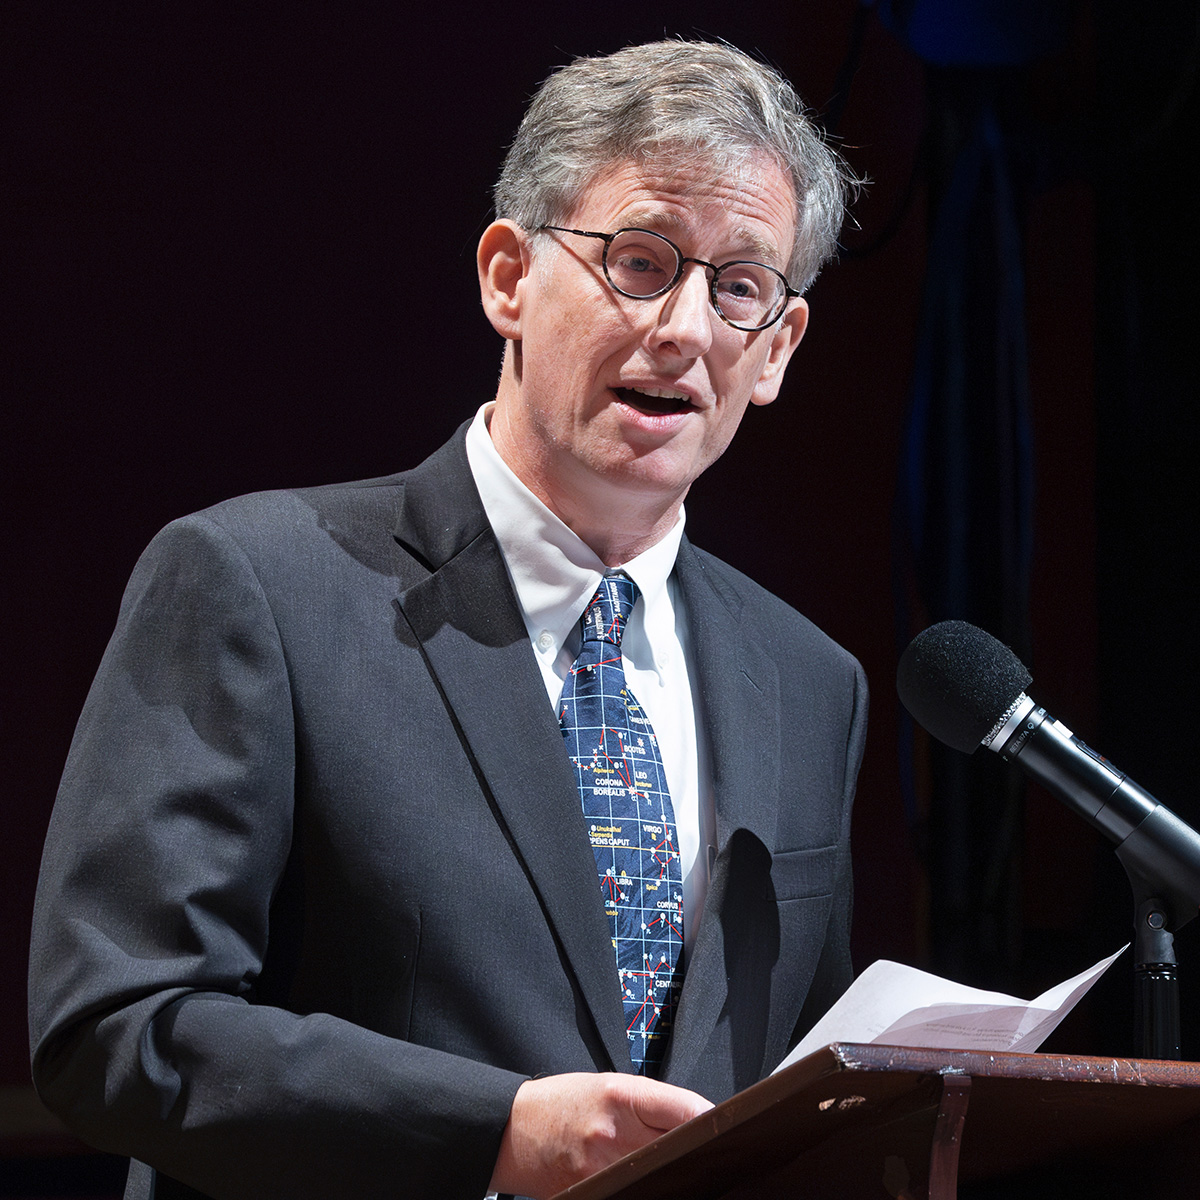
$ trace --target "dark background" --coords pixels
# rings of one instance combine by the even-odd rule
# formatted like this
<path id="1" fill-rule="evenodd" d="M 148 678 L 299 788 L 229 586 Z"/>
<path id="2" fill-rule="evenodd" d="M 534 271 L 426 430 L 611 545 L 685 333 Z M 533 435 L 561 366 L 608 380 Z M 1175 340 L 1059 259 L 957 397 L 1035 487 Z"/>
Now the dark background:
<path id="1" fill-rule="evenodd" d="M 903 804 L 894 675 L 898 649 L 930 618 L 973 615 L 905 602 L 892 507 L 922 309 L 928 241 L 969 110 L 980 96 L 997 97 L 1020 234 L 1024 300 L 1009 313 L 1027 336 L 1029 409 L 1034 447 L 1032 575 L 1018 637 L 1040 701 L 1192 823 L 1200 823 L 1190 766 L 1197 661 L 1189 567 L 1196 519 L 1196 3 L 1162 0 L 1149 18 L 1118 3 L 963 4 L 700 0 L 684 5 L 526 3 L 515 7 L 290 4 L 228 10 L 53 4 L 9 6 L 0 67 L 0 212 L 4 225 L 5 743 L 0 881 L 0 1088 L 28 1085 L 24 966 L 38 855 L 72 729 L 139 550 L 167 520 L 238 492 L 378 475 L 416 464 L 492 394 L 502 348 L 479 309 L 473 246 L 490 217 L 489 188 L 529 95 L 555 64 L 665 35 L 723 37 L 783 68 L 870 184 L 843 236 L 845 254 L 814 285 L 810 328 L 776 404 L 750 413 L 732 448 L 688 497 L 688 534 L 800 608 L 863 661 L 873 688 L 872 727 L 856 810 L 856 965 L 885 956 L 1029 996 L 1112 951 L 1128 937 L 1129 887 L 1100 839 L 1043 792 L 1016 790 L 997 830 L 959 795 L 938 799 L 930 749 L 917 738 L 915 803 Z M 1068 1052 L 1122 1054 L 1132 1051 L 1128 955 L 1048 1045 Z M 1181 935 L 1186 1057 L 1200 1058 L 1198 940 L 1191 926 Z M 413 262 L 440 263 L 443 286 L 434 298 Z M 945 862 L 961 867 L 959 891 L 947 890 Z"/>

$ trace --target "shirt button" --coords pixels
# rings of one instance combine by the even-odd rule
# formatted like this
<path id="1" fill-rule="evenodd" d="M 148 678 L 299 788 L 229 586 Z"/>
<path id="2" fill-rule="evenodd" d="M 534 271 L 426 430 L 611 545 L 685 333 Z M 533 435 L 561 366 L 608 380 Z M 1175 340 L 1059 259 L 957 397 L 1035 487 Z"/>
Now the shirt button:
<path id="1" fill-rule="evenodd" d="M 661 654 L 656 658 L 657 666 L 660 671 L 665 671 L 669 664 L 669 657 L 665 654 Z"/>
<path id="2" fill-rule="evenodd" d="M 544 651 L 548 651 L 554 647 L 554 638 L 550 632 L 543 630 L 539 635 L 537 639 L 537 645 L 540 650 Z"/>

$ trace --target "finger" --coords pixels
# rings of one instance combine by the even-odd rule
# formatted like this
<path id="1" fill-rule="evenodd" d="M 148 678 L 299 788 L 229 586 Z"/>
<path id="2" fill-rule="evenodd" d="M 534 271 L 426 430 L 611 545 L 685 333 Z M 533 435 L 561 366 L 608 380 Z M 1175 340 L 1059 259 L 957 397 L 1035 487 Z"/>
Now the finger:
<path id="1" fill-rule="evenodd" d="M 644 1078 L 627 1077 L 632 1086 L 629 1102 L 635 1114 L 642 1123 L 657 1131 L 666 1131 L 695 1118 L 713 1107 L 712 1103 L 704 1097 L 690 1090 Z"/>

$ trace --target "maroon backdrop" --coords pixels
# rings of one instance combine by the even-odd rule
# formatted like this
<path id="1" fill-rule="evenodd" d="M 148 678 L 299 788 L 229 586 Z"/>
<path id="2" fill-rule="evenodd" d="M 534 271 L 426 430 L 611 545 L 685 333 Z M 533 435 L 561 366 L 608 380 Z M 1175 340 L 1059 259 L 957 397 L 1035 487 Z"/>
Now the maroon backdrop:
<path id="1" fill-rule="evenodd" d="M 223 18 L 160 13 L 145 23 L 102 6 L 18 5 L 10 22 L 3 131 L 15 238 L 10 284 L 11 437 L 6 441 L 8 670 L 0 926 L 0 1084 L 27 1082 L 24 980 L 27 933 L 40 848 L 71 731 L 111 627 L 125 579 L 145 542 L 168 519 L 241 491 L 376 475 L 416 463 L 491 394 L 501 347 L 478 308 L 472 248 L 489 215 L 489 185 L 528 95 L 554 63 L 664 34 L 722 36 L 779 64 L 818 110 L 830 104 L 857 4 L 766 1 L 750 6 L 702 1 L 646 13 L 642 4 L 523 4 L 518 14 L 463 10 L 413 19 L 307 4 Z M 921 963 L 926 952 L 925 893 L 897 788 L 890 510 L 923 270 L 927 197 L 919 185 L 893 237 L 876 253 L 830 267 L 811 292 L 812 323 L 777 404 L 749 414 L 738 441 L 689 498 L 689 534 L 804 610 L 863 661 L 873 686 L 872 727 L 855 816 L 858 965 L 883 956 Z M 1039 498 L 1034 593 L 1036 667 L 1058 710 L 1083 732 L 1097 719 L 1092 303 L 1094 214 L 1091 190 L 1071 175 L 1035 197 L 1028 227 L 1029 310 Z M 881 233 L 905 194 L 925 117 L 923 67 L 896 39 L 872 21 L 838 133 L 849 161 L 873 180 L 844 239 L 852 250 Z M 1077 929 L 1092 900 L 1093 835 L 1051 804 L 1031 806 L 1026 837 L 1029 928 Z M 1085 11 L 1070 52 L 1037 72 L 1049 114 L 1069 115 L 1091 96 L 1090 26 Z M 416 253 L 444 264 L 445 291 L 435 311 L 411 312 L 406 265 Z"/>

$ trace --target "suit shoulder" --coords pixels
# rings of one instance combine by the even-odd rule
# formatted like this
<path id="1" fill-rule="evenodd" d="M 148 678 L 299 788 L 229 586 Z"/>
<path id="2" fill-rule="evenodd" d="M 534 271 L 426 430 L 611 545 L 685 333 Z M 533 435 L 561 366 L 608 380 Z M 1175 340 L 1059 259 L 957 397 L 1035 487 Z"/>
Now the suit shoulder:
<path id="1" fill-rule="evenodd" d="M 322 486 L 256 492 L 234 497 L 172 521 L 156 536 L 143 558 L 150 564 L 197 555 L 205 562 L 211 555 L 242 557 L 263 580 L 277 576 L 281 581 L 347 558 L 379 574 L 396 574 L 396 550 L 393 532 L 403 486 L 403 474 Z"/>
<path id="2" fill-rule="evenodd" d="M 369 519 L 394 514 L 403 485 L 404 472 L 387 476 L 351 482 L 253 492 L 227 499 L 191 515 L 191 517 L 209 521 L 232 532 L 245 529 L 294 525 L 311 521 L 319 524 L 337 519 Z"/>
<path id="3" fill-rule="evenodd" d="M 395 474 L 344 483 L 256 492 L 234 497 L 171 523 L 155 538 L 143 559 L 151 561 L 199 546 L 222 557 L 243 558 L 264 582 L 270 577 L 286 587 L 289 581 L 311 575 L 325 576 L 364 568 L 373 574 L 416 579 L 425 572 L 421 558 L 401 548 L 397 540 L 402 513 L 411 506 L 405 498 L 421 493 L 436 523 L 471 522 L 479 501 L 470 492 L 472 486 L 464 447 L 465 425 L 449 442 L 413 468 Z"/>
<path id="4" fill-rule="evenodd" d="M 852 673 L 862 678 L 862 669 L 855 657 L 799 611 L 740 571 L 713 555 L 689 544 L 688 548 L 695 561 L 695 565 L 720 599 L 744 623 L 753 627 L 761 641 L 779 648 L 801 646 L 807 661 L 817 663 L 825 669 Z"/>

